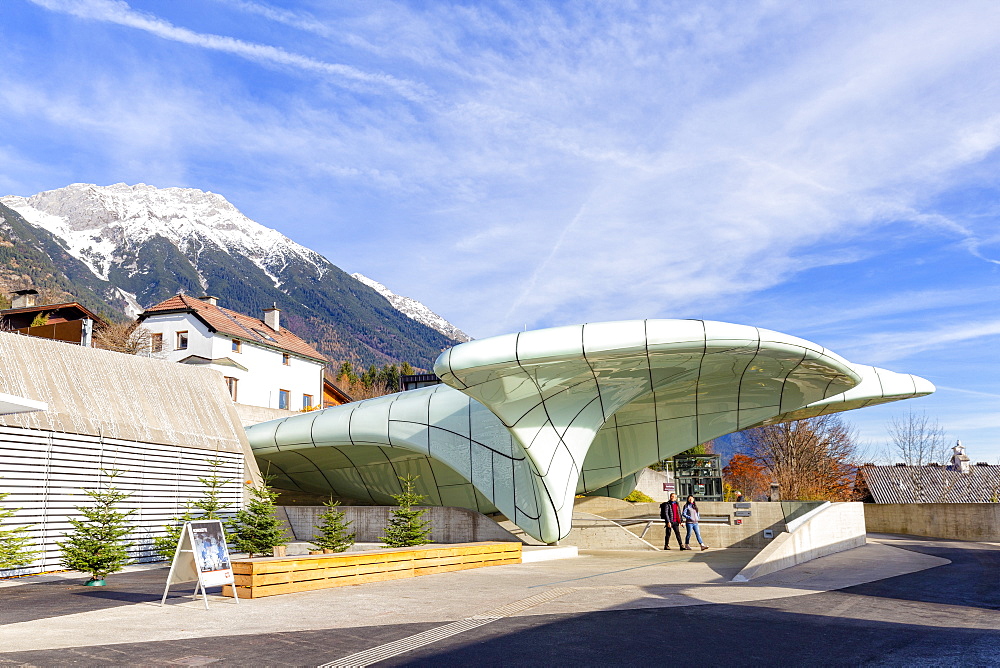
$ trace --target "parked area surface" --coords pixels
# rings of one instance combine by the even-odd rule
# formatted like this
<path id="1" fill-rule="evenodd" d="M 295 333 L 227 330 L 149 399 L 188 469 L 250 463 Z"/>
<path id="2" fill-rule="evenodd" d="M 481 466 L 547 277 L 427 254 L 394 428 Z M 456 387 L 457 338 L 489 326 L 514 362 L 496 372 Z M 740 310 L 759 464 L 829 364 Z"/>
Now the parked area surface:
<path id="1" fill-rule="evenodd" d="M 860 548 L 832 555 L 745 583 L 728 582 L 753 556 L 754 550 L 731 549 L 702 552 L 581 552 L 580 558 L 505 566 L 236 602 L 216 596 L 206 612 L 198 601 L 175 594 L 159 608 L 165 569 L 138 570 L 110 577 L 107 589 L 83 588 L 79 577 L 39 576 L 0 584 L 0 665 L 320 665 L 330 662 L 389 665 L 645 665 L 689 661 L 708 665 L 766 663 L 802 665 L 990 665 L 996 661 L 1000 637 L 1000 545 L 879 536 Z"/>

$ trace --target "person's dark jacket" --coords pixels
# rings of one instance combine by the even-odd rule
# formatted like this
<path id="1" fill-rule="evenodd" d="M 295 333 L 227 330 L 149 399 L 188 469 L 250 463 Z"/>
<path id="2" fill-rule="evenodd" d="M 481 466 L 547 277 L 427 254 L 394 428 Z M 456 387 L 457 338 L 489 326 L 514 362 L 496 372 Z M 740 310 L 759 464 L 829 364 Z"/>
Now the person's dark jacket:
<path id="1" fill-rule="evenodd" d="M 675 525 L 683 523 L 684 519 L 681 512 L 679 501 L 667 502 L 660 504 L 660 516 L 670 524 Z"/>

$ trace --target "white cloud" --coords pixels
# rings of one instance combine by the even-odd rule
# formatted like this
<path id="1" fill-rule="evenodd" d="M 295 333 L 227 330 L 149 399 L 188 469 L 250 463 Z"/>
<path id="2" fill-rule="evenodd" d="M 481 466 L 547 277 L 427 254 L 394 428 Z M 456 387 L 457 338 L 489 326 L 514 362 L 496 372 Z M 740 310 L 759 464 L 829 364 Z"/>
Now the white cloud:
<path id="1" fill-rule="evenodd" d="M 480 336 L 538 323 L 693 313 L 781 283 L 805 269 L 880 253 L 864 244 L 875 229 L 905 221 L 926 234 L 954 240 L 987 260 L 997 239 L 989 220 L 967 220 L 930 209 L 928 200 L 954 184 L 956 172 L 996 154 L 999 93 L 992 84 L 1000 50 L 995 3 L 921 4 L 900 12 L 897 6 L 876 3 L 823 6 L 783 3 L 522 6 L 381 4 L 373 9 L 314 4 L 311 13 L 244 0 L 224 0 L 219 4 L 295 29 L 271 45 L 186 28 L 109 0 L 34 0 L 55 11 L 123 26 L 182 45 L 334 77 L 338 84 L 370 86 L 400 94 L 371 96 L 353 88 L 333 94 L 317 83 L 279 82 L 269 94 L 253 95 L 206 70 L 185 81 L 158 78 L 157 86 L 140 84 L 146 66 L 157 80 L 156 63 L 132 62 L 126 75 L 109 66 L 98 76 L 110 101 L 108 114 L 84 81 L 69 90 L 46 90 L 43 82 L 20 80 L 26 96 L 46 101 L 40 112 L 51 124 L 94 128 L 116 152 L 138 165 L 160 145 L 178 173 L 189 174 L 207 160 L 224 163 L 263 190 L 292 192 L 315 199 L 313 211 L 354 198 L 358 207 L 301 226 L 338 225 L 324 248 L 332 259 L 392 284 L 412 286 L 413 294 Z M 297 238 L 295 218 L 263 220 Z M 113 89 L 116 81 L 142 101 L 130 108 Z M 386 247 L 406 246 L 410 261 L 402 264 Z M 322 44 L 300 39 L 300 31 L 326 38 Z M 354 51 L 328 47 L 333 42 L 360 46 Z M 353 222 L 364 234 L 341 234 Z"/>
<path id="2" fill-rule="evenodd" d="M 953 346 L 959 343 L 991 337 L 1000 336 L 1000 318 L 982 321 L 966 321 L 952 322 L 932 329 L 903 331 L 882 332 L 859 337 L 845 346 L 845 354 L 866 360 L 866 363 L 879 364 L 908 358 L 922 352 Z"/>
<path id="3" fill-rule="evenodd" d="M 226 36 L 198 32 L 174 25 L 160 18 L 133 10 L 124 0 L 29 0 L 49 10 L 67 13 L 81 18 L 108 22 L 144 31 L 161 38 L 207 49 L 229 53 L 260 63 L 286 66 L 321 74 L 332 75 L 343 81 L 376 85 L 379 89 L 387 89 L 409 99 L 424 99 L 429 91 L 413 83 L 385 74 L 368 72 L 348 65 L 326 62 L 269 45 L 249 42 Z"/>

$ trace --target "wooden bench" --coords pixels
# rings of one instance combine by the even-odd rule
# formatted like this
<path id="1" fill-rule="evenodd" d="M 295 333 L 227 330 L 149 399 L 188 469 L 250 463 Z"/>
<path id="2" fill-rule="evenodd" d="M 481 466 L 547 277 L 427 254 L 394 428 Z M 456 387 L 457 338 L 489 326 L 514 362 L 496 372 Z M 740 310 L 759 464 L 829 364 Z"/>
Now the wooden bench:
<path id="1" fill-rule="evenodd" d="M 232 561 L 235 583 L 240 598 L 251 598 L 396 579 L 428 574 L 507 564 L 521 563 L 521 544 L 517 542 L 478 542 L 405 548 L 391 548 L 372 551 L 290 557 L 246 559 Z M 232 596 L 232 586 L 223 587 L 223 595 Z"/>

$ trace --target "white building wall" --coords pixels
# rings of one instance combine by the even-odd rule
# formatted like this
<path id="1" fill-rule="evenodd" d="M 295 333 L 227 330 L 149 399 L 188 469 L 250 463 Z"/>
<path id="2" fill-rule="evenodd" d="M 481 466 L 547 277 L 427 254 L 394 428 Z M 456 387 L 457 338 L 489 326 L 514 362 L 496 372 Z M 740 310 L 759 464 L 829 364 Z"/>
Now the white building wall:
<path id="1" fill-rule="evenodd" d="M 283 352 L 262 347 L 243 341 L 240 353 L 232 351 L 232 338 L 222 335 L 214 335 L 212 343 L 211 359 L 227 358 L 247 368 L 247 371 L 225 365 L 209 365 L 224 376 L 237 378 L 237 403 L 273 408 L 279 408 L 279 391 L 283 389 L 290 392 L 290 410 L 303 410 L 303 395 L 311 395 L 314 407 L 322 402 L 322 374 L 323 364 L 289 354 L 289 364 L 283 364 Z"/>
<path id="2" fill-rule="evenodd" d="M 152 334 L 161 334 L 163 338 L 163 347 L 160 353 L 154 352 L 152 356 L 172 362 L 177 362 L 190 356 L 195 355 L 212 359 L 213 341 L 214 336 L 202 322 L 188 314 L 174 313 L 149 318 L 141 324 Z M 176 349 L 176 334 L 181 331 L 188 331 L 188 349 Z"/>
<path id="3" fill-rule="evenodd" d="M 163 351 L 153 355 L 171 362 L 178 362 L 193 355 L 209 359 L 227 358 L 245 367 L 247 372 L 232 366 L 213 364 L 207 365 L 224 376 L 237 379 L 237 403 L 279 409 L 279 390 L 289 390 L 289 410 L 298 411 L 304 408 L 304 395 L 311 395 L 313 407 L 322 404 L 322 363 L 291 355 L 287 366 L 283 362 L 283 352 L 242 340 L 241 352 L 233 352 L 231 336 L 211 332 L 198 318 L 190 314 L 176 313 L 151 316 L 142 323 L 149 331 L 163 335 Z M 184 350 L 176 350 L 176 336 L 179 331 L 188 331 L 188 347 Z M 261 329 L 266 333 L 267 329 L 262 325 Z"/>

